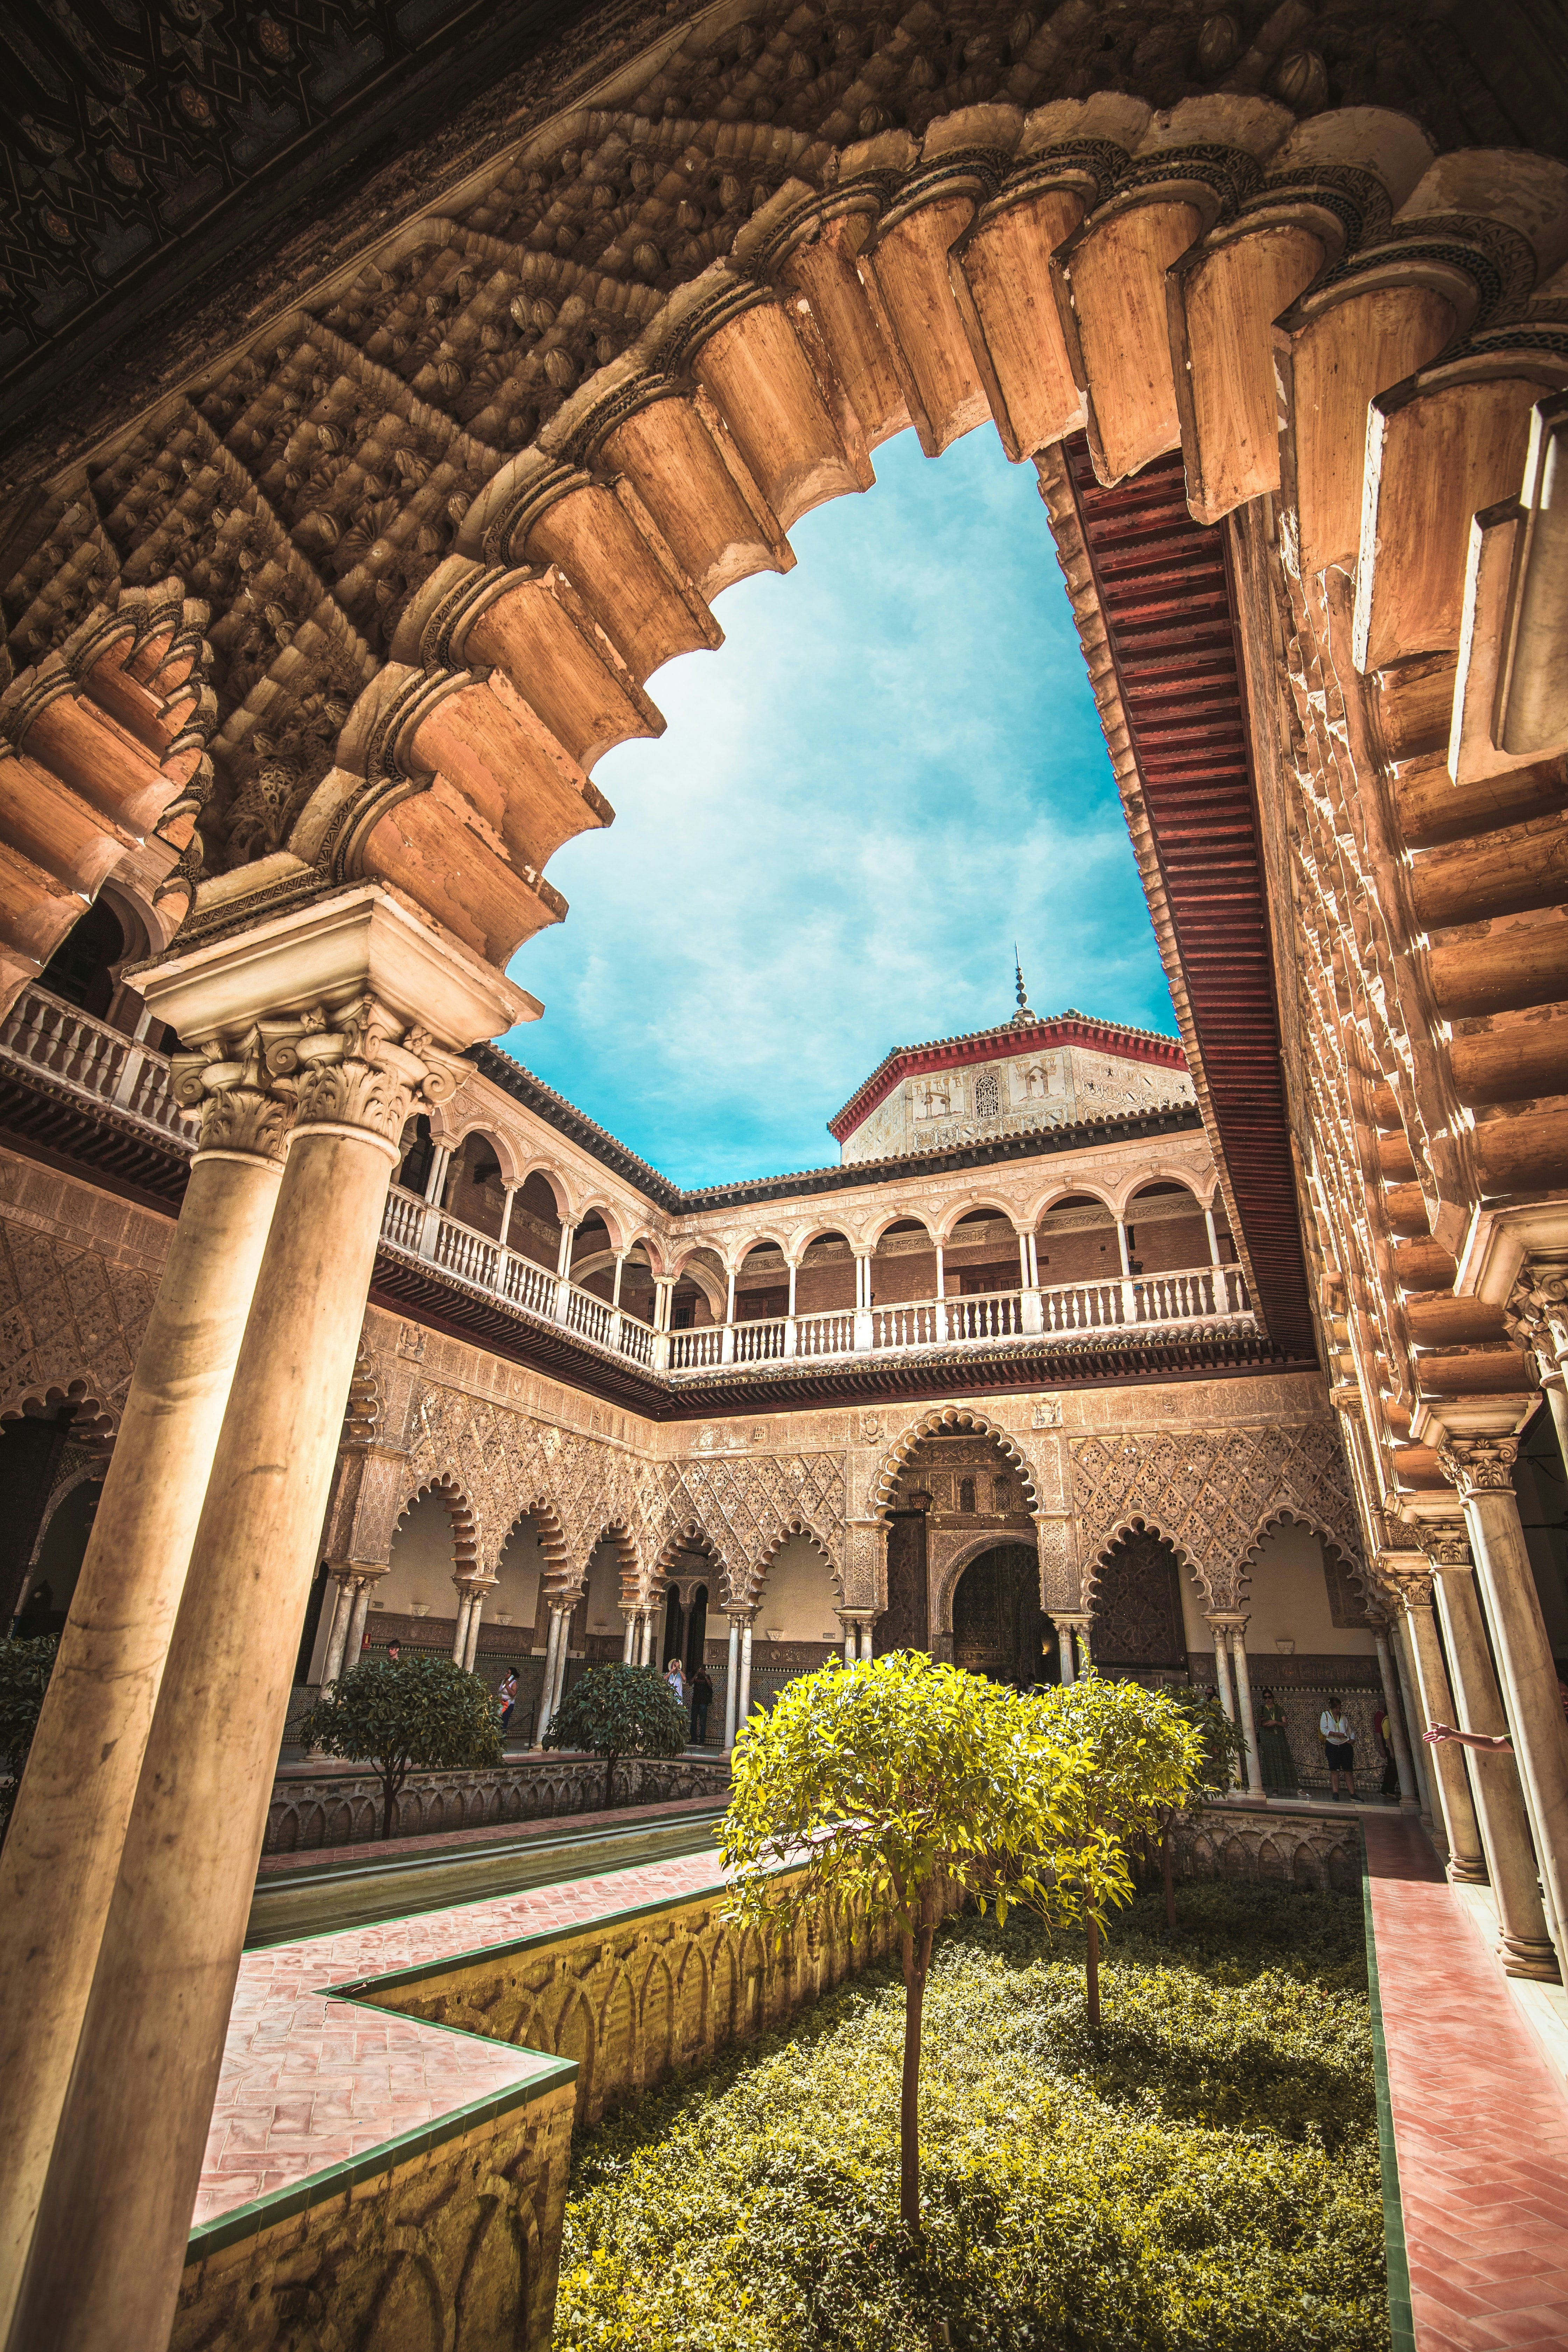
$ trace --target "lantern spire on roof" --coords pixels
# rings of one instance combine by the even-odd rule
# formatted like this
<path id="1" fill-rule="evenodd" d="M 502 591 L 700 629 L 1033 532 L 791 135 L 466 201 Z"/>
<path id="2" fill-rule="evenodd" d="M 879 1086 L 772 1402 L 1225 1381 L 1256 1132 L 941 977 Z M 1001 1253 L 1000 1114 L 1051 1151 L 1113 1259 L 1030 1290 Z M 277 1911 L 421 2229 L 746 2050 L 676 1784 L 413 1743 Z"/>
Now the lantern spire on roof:
<path id="1" fill-rule="evenodd" d="M 1015 946 L 1016 992 L 1017 1008 L 1012 1019 L 1015 1025 L 1033 1024 L 1036 1017 L 1029 1005 L 1016 942 Z"/>

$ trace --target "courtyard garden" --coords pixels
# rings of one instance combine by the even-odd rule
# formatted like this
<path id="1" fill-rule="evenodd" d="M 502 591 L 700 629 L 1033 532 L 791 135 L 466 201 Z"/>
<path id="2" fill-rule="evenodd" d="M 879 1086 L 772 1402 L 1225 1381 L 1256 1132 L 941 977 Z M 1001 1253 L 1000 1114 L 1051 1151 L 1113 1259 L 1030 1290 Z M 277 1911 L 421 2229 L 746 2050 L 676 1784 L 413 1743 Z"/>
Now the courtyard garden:
<path id="1" fill-rule="evenodd" d="M 1121 1910 L 1100 1963 L 1101 2023 L 1087 2022 L 1084 1930 L 1014 1909 L 1004 1923 L 965 1916 L 937 1932 L 925 1986 L 920 2094 L 922 2214 L 918 2234 L 900 2224 L 899 2156 L 907 1990 L 898 1965 L 869 1969 L 784 2027 L 625 2107 L 575 2139 L 554 2343 L 614 2352 L 1373 2352 L 1390 2343 L 1363 1920 L 1360 1899 L 1263 1883 L 1184 1886 L 1172 1937 L 1158 1892 Z"/>

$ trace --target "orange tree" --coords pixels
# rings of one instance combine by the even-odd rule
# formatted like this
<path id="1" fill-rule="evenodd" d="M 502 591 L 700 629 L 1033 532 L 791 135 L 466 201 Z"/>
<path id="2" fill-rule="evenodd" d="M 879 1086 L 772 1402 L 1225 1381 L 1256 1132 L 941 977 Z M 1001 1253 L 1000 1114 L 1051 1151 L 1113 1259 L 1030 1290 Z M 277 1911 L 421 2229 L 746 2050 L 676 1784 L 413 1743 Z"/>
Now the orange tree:
<path id="1" fill-rule="evenodd" d="M 402 1662 L 371 1659 L 326 1688 L 298 1727 L 296 1735 L 306 1746 L 342 1759 L 370 1761 L 383 1787 L 383 1838 L 392 1836 L 398 1798 L 411 1769 L 479 1769 L 502 1761 L 498 1700 L 479 1678 L 445 1658 L 415 1657 Z"/>
<path id="2" fill-rule="evenodd" d="M 1198 1781 L 1205 1759 L 1202 1733 L 1174 1699 L 1134 1683 L 1105 1679 L 1091 1671 L 1074 1684 L 1037 1692 L 1026 1704 L 1039 1719 L 1041 1743 L 1069 1752 L 1078 1768 L 1061 1780 L 1058 1809 L 1062 1832 L 1052 1857 L 1056 1916 L 1075 1918 L 1085 1927 L 1088 2016 L 1093 2027 L 1100 2025 L 1100 1950 L 1110 1912 L 1131 1900 L 1134 1890 L 1127 1862 L 1127 1843 L 1157 1829 L 1178 1811 Z"/>
<path id="3" fill-rule="evenodd" d="M 936 1924 L 955 1895 L 994 1904 L 999 1920 L 1018 1905 L 1049 1915 L 1058 1906 L 1056 1883 L 1044 1864 L 1075 1825 L 1092 1840 L 1081 1801 L 1063 1793 L 1082 1768 L 1079 1753 L 1018 1695 L 916 1652 L 898 1652 L 846 1670 L 835 1665 L 791 1682 L 770 1712 L 744 1727 L 733 1753 L 733 1798 L 721 1833 L 724 1860 L 732 1872 L 729 1916 L 759 1926 L 775 1944 L 819 1909 L 843 1906 L 870 1925 L 890 1921 L 899 1939 L 906 1994 L 900 2114 L 900 2215 L 911 2233 L 920 2231 L 919 2077 L 924 1995 Z"/>
<path id="4" fill-rule="evenodd" d="M 605 1808 L 612 1807 L 615 1766 L 622 1756 L 679 1757 L 683 1751 L 689 1736 L 685 1710 L 662 1675 L 652 1668 L 615 1664 L 589 1668 L 567 1692 L 551 1721 L 542 1743 L 544 1748 L 584 1750 L 605 1757 Z"/>

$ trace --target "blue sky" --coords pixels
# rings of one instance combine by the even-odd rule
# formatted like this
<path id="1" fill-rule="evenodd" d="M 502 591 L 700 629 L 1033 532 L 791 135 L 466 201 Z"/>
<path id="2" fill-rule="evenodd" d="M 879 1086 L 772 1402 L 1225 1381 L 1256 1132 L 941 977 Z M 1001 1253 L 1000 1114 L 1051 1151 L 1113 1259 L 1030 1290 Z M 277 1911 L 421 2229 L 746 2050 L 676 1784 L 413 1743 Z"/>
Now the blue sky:
<path id="1" fill-rule="evenodd" d="M 990 1025 L 1012 1014 L 1015 937 L 1036 1011 L 1080 1010 L 1173 1033 L 1175 1024 L 1033 468 L 1008 465 L 991 429 L 982 427 L 933 464 L 907 432 L 877 452 L 878 487 L 811 513 L 793 531 L 795 570 L 739 583 L 716 602 L 725 646 L 672 662 L 649 685 L 668 723 L 662 739 L 617 746 L 594 771 L 617 821 L 565 845 L 548 869 L 572 911 L 518 954 L 510 970 L 547 1011 L 503 1042 L 531 1068 L 673 1179 L 690 1186 L 826 1164 L 839 1156 L 824 1125 L 891 1046 Z"/>

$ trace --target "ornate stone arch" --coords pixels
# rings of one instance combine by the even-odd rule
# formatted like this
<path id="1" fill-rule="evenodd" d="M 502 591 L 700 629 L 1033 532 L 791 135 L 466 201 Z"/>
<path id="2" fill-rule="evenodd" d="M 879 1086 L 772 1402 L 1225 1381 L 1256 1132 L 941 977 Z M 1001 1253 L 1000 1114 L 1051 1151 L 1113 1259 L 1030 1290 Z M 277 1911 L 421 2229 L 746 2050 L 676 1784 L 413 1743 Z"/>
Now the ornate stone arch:
<path id="1" fill-rule="evenodd" d="M 1375 1580 L 1363 1559 L 1358 1536 L 1332 1524 L 1322 1511 L 1287 1496 L 1272 1507 L 1259 1520 L 1237 1563 L 1237 1584 L 1250 1581 L 1264 1538 L 1284 1519 L 1290 1518 L 1308 1527 L 1326 1547 L 1335 1549 L 1345 1562 L 1346 1569 L 1369 1606 L 1381 1605 L 1381 1597 Z"/>
<path id="2" fill-rule="evenodd" d="M 33 1415 L 50 1419 L 68 1408 L 71 1414 L 68 1432 L 75 1440 L 109 1448 L 118 1432 L 123 1399 L 107 1397 L 102 1384 L 89 1375 L 63 1381 L 36 1382 L 19 1388 L 0 1409 L 0 1426 Z"/>
<path id="3" fill-rule="evenodd" d="M 717 1573 L 718 1596 L 714 1604 L 725 1610 L 742 1606 L 745 1574 L 743 1567 L 737 1571 L 724 1549 L 694 1513 L 668 1530 L 647 1573 L 642 1606 L 647 1607 L 662 1597 L 670 1583 L 669 1569 L 678 1552 L 683 1549 L 699 1549 L 712 1563 Z"/>
<path id="4" fill-rule="evenodd" d="M 909 1425 L 884 1456 L 869 1485 L 867 1507 L 869 1514 L 886 1521 L 900 1477 L 910 1454 L 920 1444 L 930 1437 L 972 1433 L 993 1438 L 1023 1481 L 1027 1507 L 1033 1515 L 1041 1506 L 1034 1465 L 1015 1438 L 977 1408 L 965 1404 L 951 1403 L 934 1408 Z"/>
<path id="5" fill-rule="evenodd" d="M 444 1472 L 406 1488 L 396 1507 L 392 1539 L 415 1503 L 427 1496 L 437 1496 L 447 1508 L 453 1533 L 455 1575 L 476 1576 L 481 1572 L 480 1538 L 474 1510 L 454 1475 Z"/>
<path id="6" fill-rule="evenodd" d="M 586 1592 L 588 1571 L 595 1553 L 606 1539 L 614 1545 L 620 1566 L 620 1589 L 617 1605 L 626 1611 L 641 1607 L 642 1563 L 638 1547 L 629 1524 L 624 1517 L 603 1521 L 583 1552 L 580 1574 L 580 1588 Z"/>
<path id="7" fill-rule="evenodd" d="M 743 1601 L 747 1612 L 756 1610 L 769 1568 L 784 1544 L 797 1535 L 805 1537 L 818 1550 L 826 1567 L 839 1604 L 844 1601 L 844 1570 L 841 1559 L 836 1556 L 834 1545 L 806 1516 L 797 1515 L 776 1531 L 746 1571 Z"/>
<path id="8" fill-rule="evenodd" d="M 533 1517 L 539 1528 L 539 1545 L 543 1562 L 541 1577 L 541 1596 L 555 1603 L 574 1588 L 568 1538 L 553 1502 L 542 1491 L 531 1490 L 528 1498 L 518 1503 L 497 1546 L 496 1563 L 521 1518 Z"/>
<path id="9" fill-rule="evenodd" d="M 1110 1552 L 1126 1538 L 1140 1534 L 1151 1536 L 1171 1547 L 1178 1566 L 1191 1573 L 1205 1608 L 1224 1605 L 1215 1600 L 1210 1580 L 1202 1564 L 1192 1556 L 1184 1543 L 1152 1513 L 1144 1512 L 1130 1515 L 1095 1545 L 1094 1551 L 1083 1571 L 1080 1605 L 1084 1611 L 1092 1612 L 1098 1593 L 1100 1576 Z"/>

